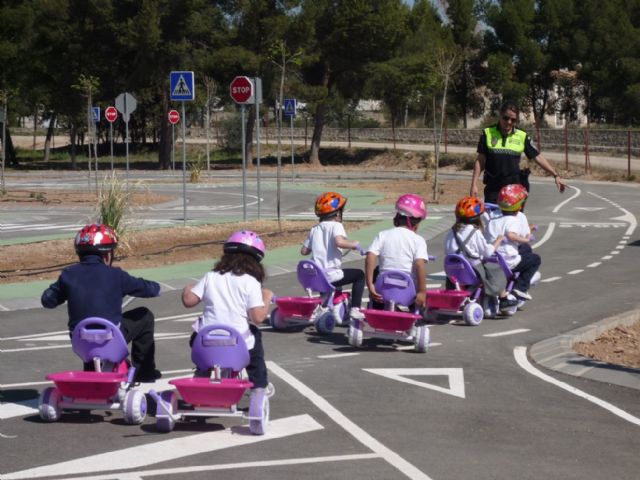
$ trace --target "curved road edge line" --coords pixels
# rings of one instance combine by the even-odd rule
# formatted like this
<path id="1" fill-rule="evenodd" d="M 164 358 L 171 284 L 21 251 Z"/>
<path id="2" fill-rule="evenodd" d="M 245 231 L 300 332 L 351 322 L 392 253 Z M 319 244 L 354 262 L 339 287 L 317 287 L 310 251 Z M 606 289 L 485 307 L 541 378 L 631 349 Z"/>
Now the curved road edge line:
<path id="1" fill-rule="evenodd" d="M 543 380 L 567 391 L 577 396 L 585 399 L 607 410 L 625 420 L 640 427 L 640 419 L 613 405 L 607 402 L 578 389 L 566 383 L 560 381 L 550 376 L 543 373 L 535 368 L 527 359 L 526 347 L 522 346 L 514 347 L 514 357 L 519 366 L 529 373 Z"/>

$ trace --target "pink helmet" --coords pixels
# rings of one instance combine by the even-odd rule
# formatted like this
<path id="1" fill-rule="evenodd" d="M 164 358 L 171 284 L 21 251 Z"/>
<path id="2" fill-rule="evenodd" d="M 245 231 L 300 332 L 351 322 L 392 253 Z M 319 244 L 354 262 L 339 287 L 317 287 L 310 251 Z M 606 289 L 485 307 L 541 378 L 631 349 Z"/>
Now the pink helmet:
<path id="1" fill-rule="evenodd" d="M 247 253 L 251 255 L 259 261 L 263 260 L 266 250 L 265 245 L 263 241 L 255 232 L 247 230 L 241 230 L 233 233 L 224 244 L 223 249 L 224 253 Z"/>
<path id="2" fill-rule="evenodd" d="M 398 198 L 395 207 L 398 213 L 404 216 L 422 219 L 426 218 L 427 214 L 427 210 L 425 202 L 420 196 L 413 194 L 404 194 Z"/>

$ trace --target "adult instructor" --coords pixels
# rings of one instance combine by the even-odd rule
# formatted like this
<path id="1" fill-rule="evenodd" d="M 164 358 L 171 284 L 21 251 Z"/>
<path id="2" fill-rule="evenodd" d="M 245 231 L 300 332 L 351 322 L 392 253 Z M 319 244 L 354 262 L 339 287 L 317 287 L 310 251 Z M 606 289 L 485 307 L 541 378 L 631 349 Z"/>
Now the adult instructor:
<path id="1" fill-rule="evenodd" d="M 548 173 L 553 176 L 558 190 L 562 193 L 566 186 L 555 169 L 546 158 L 541 155 L 525 132 L 514 127 L 518 119 L 519 109 L 515 104 L 505 103 L 500 109 L 499 122 L 495 125 L 484 129 L 479 141 L 477 149 L 478 154 L 474 166 L 470 191 L 471 196 L 478 197 L 477 180 L 484 169 L 484 202 L 497 203 L 498 193 L 503 186 L 511 184 L 522 184 L 529 191 L 528 169 L 520 170 L 520 160 L 523 152 L 529 160 L 533 160 Z"/>

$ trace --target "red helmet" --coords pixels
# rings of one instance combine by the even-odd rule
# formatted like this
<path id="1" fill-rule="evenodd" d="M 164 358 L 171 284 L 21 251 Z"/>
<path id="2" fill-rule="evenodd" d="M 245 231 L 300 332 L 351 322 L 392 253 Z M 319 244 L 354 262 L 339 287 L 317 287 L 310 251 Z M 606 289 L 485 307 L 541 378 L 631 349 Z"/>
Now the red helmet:
<path id="1" fill-rule="evenodd" d="M 510 185 L 503 186 L 498 195 L 497 202 L 502 211 L 515 212 L 521 210 L 528 196 L 528 193 L 525 187 L 519 184 L 510 184 Z"/>
<path id="2" fill-rule="evenodd" d="M 261 261 L 265 255 L 266 249 L 264 242 L 255 232 L 247 230 L 234 232 L 224 244 L 223 249 L 224 253 L 247 253 L 253 256 L 256 260 Z"/>
<path id="3" fill-rule="evenodd" d="M 398 213 L 404 216 L 422 219 L 426 218 L 427 214 L 427 208 L 425 202 L 420 196 L 413 194 L 405 194 L 399 197 L 395 205 L 395 208 Z"/>
<path id="4" fill-rule="evenodd" d="M 82 228 L 76 235 L 74 241 L 75 250 L 78 255 L 90 253 L 106 253 L 115 249 L 118 243 L 117 236 L 114 230 L 107 225 L 101 224 L 90 224 Z"/>
<path id="5" fill-rule="evenodd" d="M 455 209 L 455 213 L 456 217 L 461 219 L 468 220 L 473 220 L 477 218 L 484 213 L 485 209 L 483 202 L 479 198 L 468 196 L 466 196 L 461 199 L 458 202 Z"/>
<path id="6" fill-rule="evenodd" d="M 325 192 L 317 197 L 315 204 L 315 214 L 319 217 L 325 217 L 338 212 L 346 206 L 347 199 L 339 193 L 333 192 Z"/>

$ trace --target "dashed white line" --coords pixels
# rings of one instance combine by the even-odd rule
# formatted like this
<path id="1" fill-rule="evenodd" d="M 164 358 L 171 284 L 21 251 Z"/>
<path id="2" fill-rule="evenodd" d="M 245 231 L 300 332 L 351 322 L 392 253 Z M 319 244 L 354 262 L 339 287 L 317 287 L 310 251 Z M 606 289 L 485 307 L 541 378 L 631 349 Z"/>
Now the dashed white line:
<path id="1" fill-rule="evenodd" d="M 594 268 L 602 264 L 600 263 L 602 262 L 595 262 L 593 263 L 592 263 L 588 265 L 587 264 L 587 268 Z"/>
<path id="2" fill-rule="evenodd" d="M 616 255 L 620 253 L 621 252 L 616 250 L 609 253 L 612 255 Z"/>
<path id="3" fill-rule="evenodd" d="M 344 353 L 336 354 L 320 355 L 316 358 L 324 359 L 328 359 L 345 357 L 361 355 L 359 353 L 355 352 L 351 353 Z"/>
<path id="4" fill-rule="evenodd" d="M 576 269 L 578 270 L 574 270 L 567 272 L 570 275 L 575 275 L 583 272 L 585 270 L 581 269 Z"/>
<path id="5" fill-rule="evenodd" d="M 600 259 L 605 260 L 609 260 L 613 258 L 611 255 L 606 255 L 608 256 L 604 256 Z"/>
<path id="6" fill-rule="evenodd" d="M 620 250 L 624 249 L 626 245 L 619 245 L 615 247 L 618 250 Z"/>
<path id="7" fill-rule="evenodd" d="M 584 392 L 566 383 L 560 381 L 550 376 L 543 373 L 532 366 L 527 358 L 526 347 L 521 346 L 514 348 L 514 357 L 519 366 L 529 373 L 543 380 L 561 388 L 577 396 L 585 399 L 607 410 L 625 420 L 636 425 L 640 426 L 640 418 L 635 417 L 615 406 L 605 401 Z"/>
<path id="8" fill-rule="evenodd" d="M 528 332 L 531 330 L 529 329 L 516 329 L 512 330 L 495 333 L 489 334 L 485 334 L 482 336 L 487 337 L 495 337 L 511 335 Z"/>
<path id="9" fill-rule="evenodd" d="M 542 283 L 548 283 L 556 281 L 561 279 L 563 277 L 559 277 L 557 276 L 555 277 L 551 277 L 541 280 Z"/>

